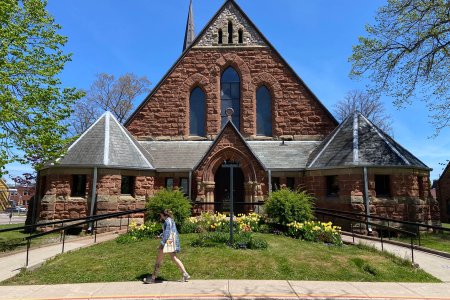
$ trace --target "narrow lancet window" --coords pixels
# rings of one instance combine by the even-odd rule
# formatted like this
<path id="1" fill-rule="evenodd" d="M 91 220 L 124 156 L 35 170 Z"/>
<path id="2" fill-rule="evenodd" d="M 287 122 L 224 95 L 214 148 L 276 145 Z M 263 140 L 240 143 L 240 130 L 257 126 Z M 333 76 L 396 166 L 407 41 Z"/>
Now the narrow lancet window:
<path id="1" fill-rule="evenodd" d="M 240 78 L 238 74 L 232 67 L 228 67 L 222 74 L 221 79 L 221 109 L 222 127 L 225 125 L 228 119 L 226 115 L 226 109 L 231 107 L 234 111 L 232 117 L 232 121 L 238 130 L 240 129 Z"/>
<path id="2" fill-rule="evenodd" d="M 241 29 L 239 29 L 238 34 L 239 38 L 238 40 L 239 44 L 242 44 L 243 42 L 243 30 Z"/>
<path id="3" fill-rule="evenodd" d="M 191 136 L 205 136 L 205 94 L 201 88 L 197 87 L 192 90 L 190 98 L 190 127 L 189 132 Z"/>
<path id="4" fill-rule="evenodd" d="M 222 29 L 219 29 L 218 34 L 218 44 L 223 44 L 223 33 Z"/>
<path id="5" fill-rule="evenodd" d="M 228 44 L 233 44 L 233 26 L 231 21 L 229 21 L 228 24 Z"/>
<path id="6" fill-rule="evenodd" d="M 271 94 L 269 90 L 266 86 L 262 86 L 257 90 L 256 97 L 256 110 L 257 118 L 256 116 L 257 134 L 259 136 L 272 136 L 272 103 Z"/>

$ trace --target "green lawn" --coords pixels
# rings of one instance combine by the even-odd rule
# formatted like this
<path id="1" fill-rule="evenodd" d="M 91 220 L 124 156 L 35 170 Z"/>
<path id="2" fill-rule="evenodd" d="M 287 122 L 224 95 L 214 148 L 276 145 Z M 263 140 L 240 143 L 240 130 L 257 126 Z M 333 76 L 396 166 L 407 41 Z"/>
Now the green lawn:
<path id="1" fill-rule="evenodd" d="M 408 262 L 369 248 L 353 246 L 334 246 L 297 240 L 282 236 L 260 234 L 269 242 L 269 248 L 265 250 L 238 250 L 227 248 L 195 248 L 190 245 L 196 234 L 180 235 L 183 250 L 180 257 L 194 279 L 256 279 L 352 281 L 438 282 L 440 281 L 419 269 L 412 268 Z M 154 262 L 158 240 L 148 240 L 129 244 L 118 244 L 114 240 L 76 251 L 63 254 L 51 260 L 33 272 L 25 271 L 1 284 L 6 285 L 31 284 L 50 284 L 96 282 L 135 281 L 148 274 Z M 180 275 L 174 264 L 166 257 L 161 269 L 160 275 L 163 280 L 178 280 Z"/>
<path id="2" fill-rule="evenodd" d="M 438 233 L 420 233 L 420 246 L 441 251 L 450 253 L 450 232 L 446 232 Z M 394 238 L 396 239 L 409 244 L 410 242 L 410 238 Z M 450 228 L 450 224 L 443 223 L 442 226 L 446 228 Z M 414 242 L 415 245 L 419 245 L 418 239 L 415 239 Z"/>
<path id="3" fill-rule="evenodd" d="M 4 232 L 0 233 L 0 252 L 10 251 L 26 247 L 26 242 L 23 238 L 30 235 L 19 230 L 14 230 L 16 231 L 12 231 Z M 45 244 L 51 243 L 59 241 L 59 233 L 55 233 L 40 237 L 32 240 L 31 245 L 33 247 L 39 246 Z M 24 226 L 24 224 L 8 224 L 6 225 L 0 225 L 0 229 L 12 228 L 17 227 Z"/>

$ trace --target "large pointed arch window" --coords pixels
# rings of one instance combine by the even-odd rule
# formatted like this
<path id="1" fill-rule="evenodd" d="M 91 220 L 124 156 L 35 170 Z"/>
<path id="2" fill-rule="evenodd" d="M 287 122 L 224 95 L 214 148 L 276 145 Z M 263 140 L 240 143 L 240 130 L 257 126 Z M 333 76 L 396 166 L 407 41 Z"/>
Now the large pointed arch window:
<path id="1" fill-rule="evenodd" d="M 266 86 L 262 86 L 257 90 L 256 97 L 256 113 L 257 117 L 256 119 L 257 131 L 257 135 L 262 136 L 272 136 L 272 111 L 271 107 L 272 103 L 271 94 L 269 90 Z"/>
<path id="2" fill-rule="evenodd" d="M 197 87 L 192 90 L 190 97 L 190 136 L 205 136 L 205 94 L 201 88 Z"/>
<path id="3" fill-rule="evenodd" d="M 222 127 L 226 124 L 227 120 L 226 112 L 225 112 L 227 108 L 231 108 L 235 111 L 232 116 L 232 121 L 238 130 L 240 129 L 240 78 L 238 74 L 232 67 L 228 67 L 222 74 L 221 81 L 221 109 Z"/>

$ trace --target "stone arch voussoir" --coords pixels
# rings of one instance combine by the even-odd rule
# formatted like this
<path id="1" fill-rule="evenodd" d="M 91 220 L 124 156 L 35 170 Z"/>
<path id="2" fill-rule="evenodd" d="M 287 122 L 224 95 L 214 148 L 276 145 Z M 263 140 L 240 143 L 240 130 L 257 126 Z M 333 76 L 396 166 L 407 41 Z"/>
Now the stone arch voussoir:
<path id="1" fill-rule="evenodd" d="M 255 168 L 252 162 L 250 157 L 241 151 L 232 147 L 228 147 L 221 150 L 208 160 L 204 167 L 203 178 L 204 181 L 213 182 L 215 174 L 217 170 L 224 161 L 229 160 L 235 161 L 239 162 L 244 175 L 245 180 L 248 182 L 252 181 L 256 181 L 257 175 Z"/>

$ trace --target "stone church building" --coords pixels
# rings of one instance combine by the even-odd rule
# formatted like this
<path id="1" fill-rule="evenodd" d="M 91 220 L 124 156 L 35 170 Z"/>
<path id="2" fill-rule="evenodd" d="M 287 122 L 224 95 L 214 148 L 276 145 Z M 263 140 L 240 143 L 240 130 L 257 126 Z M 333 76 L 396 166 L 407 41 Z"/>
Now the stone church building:
<path id="1" fill-rule="evenodd" d="M 230 204 L 230 164 L 236 166 L 233 170 L 233 196 L 238 213 L 256 210 L 272 191 L 284 187 L 304 189 L 317 198 L 316 206 L 362 212 L 369 208 L 369 213 L 407 220 L 429 222 L 439 214 L 437 205 L 429 200 L 429 168 L 357 111 L 340 124 L 264 36 L 234 0 L 227 0 L 201 32 L 195 36 L 191 2 L 182 54 L 131 116 L 122 126 L 108 111 L 72 144 L 64 157 L 40 170 L 38 194 L 39 220 L 63 219 L 139 208 L 143 208 L 146 201 L 157 189 L 164 187 L 181 189 L 192 202 L 196 211 L 228 211 Z"/>

